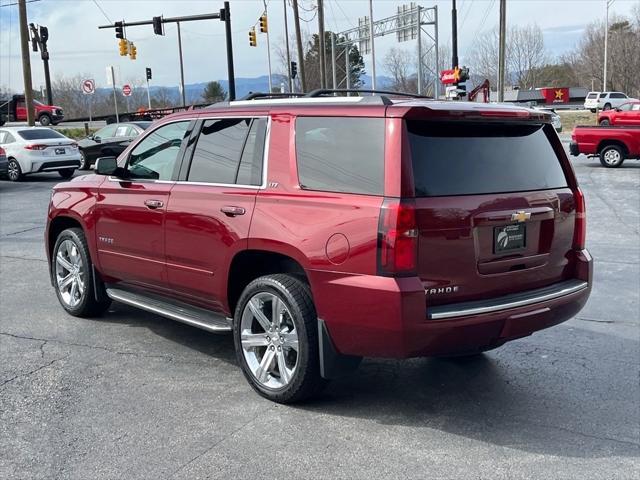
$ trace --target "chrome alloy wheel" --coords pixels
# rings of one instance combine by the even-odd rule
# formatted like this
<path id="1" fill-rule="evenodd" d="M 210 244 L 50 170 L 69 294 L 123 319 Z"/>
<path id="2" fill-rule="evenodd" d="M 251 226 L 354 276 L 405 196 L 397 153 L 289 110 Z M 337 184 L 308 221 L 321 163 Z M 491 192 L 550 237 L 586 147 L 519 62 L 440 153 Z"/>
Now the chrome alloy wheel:
<path id="1" fill-rule="evenodd" d="M 266 292 L 260 292 L 250 298 L 243 311 L 241 319 L 241 342 L 244 358 L 255 379 L 264 387 L 276 389 L 287 386 L 293 378 L 298 364 L 299 352 L 298 336 L 291 313 L 282 300 L 276 295 Z"/>
<path id="2" fill-rule="evenodd" d="M 7 174 L 10 180 L 12 181 L 16 181 L 19 179 L 21 172 L 20 173 L 20 168 L 18 164 L 15 160 L 10 160 L 8 163 L 8 170 Z"/>
<path id="3" fill-rule="evenodd" d="M 86 273 L 80 252 L 76 244 L 71 240 L 64 240 L 59 246 L 55 258 L 55 270 L 56 282 L 60 297 L 66 305 L 73 308 L 77 306 L 81 301 L 85 291 L 86 279 Z"/>
<path id="4" fill-rule="evenodd" d="M 616 165 L 620 162 L 621 158 L 621 156 L 620 152 L 614 149 L 608 149 L 604 154 L 604 158 L 605 162 L 609 165 L 615 166 Z"/>

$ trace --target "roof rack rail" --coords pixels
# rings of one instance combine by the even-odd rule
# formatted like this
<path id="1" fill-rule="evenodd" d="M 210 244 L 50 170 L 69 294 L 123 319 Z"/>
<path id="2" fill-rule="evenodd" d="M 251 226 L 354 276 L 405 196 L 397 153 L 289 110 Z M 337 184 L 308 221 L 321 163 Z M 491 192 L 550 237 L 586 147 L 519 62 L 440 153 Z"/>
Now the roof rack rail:
<path id="1" fill-rule="evenodd" d="M 414 98 L 433 99 L 430 97 L 412 93 L 373 89 L 316 89 L 306 94 L 307 97 L 318 97 L 338 93 L 355 93 L 359 94 L 364 93 L 376 94 L 392 96 L 401 96 Z"/>
<path id="2" fill-rule="evenodd" d="M 287 98 L 291 97 L 294 98 L 307 96 L 303 93 L 293 92 L 282 92 L 284 93 L 276 92 L 249 92 L 248 94 L 238 100 L 242 101 L 245 100 L 261 99 L 278 98 Z"/>

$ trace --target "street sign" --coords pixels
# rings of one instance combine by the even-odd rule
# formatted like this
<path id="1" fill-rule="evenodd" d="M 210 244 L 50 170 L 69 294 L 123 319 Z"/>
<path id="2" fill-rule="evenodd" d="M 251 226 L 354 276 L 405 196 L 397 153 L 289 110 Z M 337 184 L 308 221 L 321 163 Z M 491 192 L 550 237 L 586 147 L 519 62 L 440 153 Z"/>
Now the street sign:
<path id="1" fill-rule="evenodd" d="M 83 93 L 87 95 L 90 95 L 95 93 L 95 81 L 92 79 L 86 79 L 84 80 L 83 80 L 81 88 Z"/>
<path id="2" fill-rule="evenodd" d="M 453 69 L 441 71 L 440 79 L 442 83 L 446 85 L 451 84 L 456 84 L 461 80 L 460 75 L 460 70 L 457 66 Z"/>
<path id="3" fill-rule="evenodd" d="M 127 97 L 131 96 L 132 92 L 132 88 L 129 84 L 125 84 L 122 88 L 122 92 L 123 96 Z"/>

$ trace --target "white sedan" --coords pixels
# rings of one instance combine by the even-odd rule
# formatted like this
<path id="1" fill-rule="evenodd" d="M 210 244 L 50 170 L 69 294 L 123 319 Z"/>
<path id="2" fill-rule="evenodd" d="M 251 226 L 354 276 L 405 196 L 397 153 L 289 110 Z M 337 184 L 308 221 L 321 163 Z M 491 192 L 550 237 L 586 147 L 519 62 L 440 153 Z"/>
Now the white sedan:
<path id="1" fill-rule="evenodd" d="M 52 129 L 44 127 L 5 127 L 0 129 L 0 146 L 5 150 L 8 161 L 7 177 L 12 181 L 19 181 L 27 174 L 42 172 L 57 171 L 61 177 L 67 179 L 72 177 L 74 172 L 80 165 L 80 153 L 76 142 Z"/>

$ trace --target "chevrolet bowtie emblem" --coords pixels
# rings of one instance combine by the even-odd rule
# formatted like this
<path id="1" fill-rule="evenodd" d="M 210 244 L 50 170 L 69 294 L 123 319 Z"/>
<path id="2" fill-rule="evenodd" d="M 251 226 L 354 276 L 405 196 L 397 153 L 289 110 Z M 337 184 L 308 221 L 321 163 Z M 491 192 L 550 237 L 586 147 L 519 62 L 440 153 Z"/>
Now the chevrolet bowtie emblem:
<path id="1" fill-rule="evenodd" d="M 522 211 L 518 211 L 510 216 L 512 221 L 516 221 L 521 223 L 531 218 L 531 213 L 529 212 Z"/>

